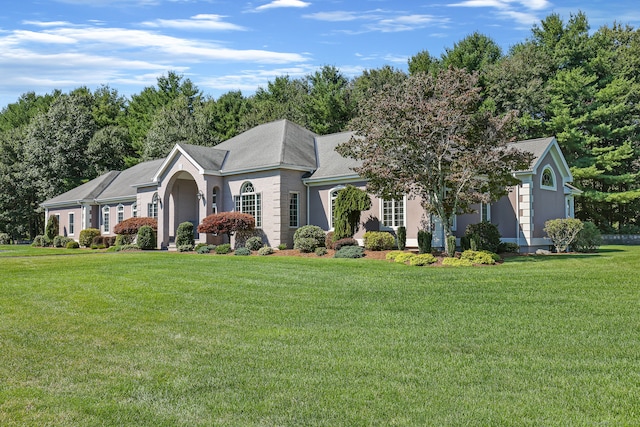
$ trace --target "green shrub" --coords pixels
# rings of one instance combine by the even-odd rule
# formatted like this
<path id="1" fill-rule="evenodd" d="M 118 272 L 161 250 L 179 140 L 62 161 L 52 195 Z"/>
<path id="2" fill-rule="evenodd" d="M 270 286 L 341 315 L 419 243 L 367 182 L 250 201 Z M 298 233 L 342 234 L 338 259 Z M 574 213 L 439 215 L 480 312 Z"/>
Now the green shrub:
<path id="1" fill-rule="evenodd" d="M 334 258 L 361 258 L 365 256 L 363 248 L 359 246 L 346 246 L 335 252 Z"/>
<path id="2" fill-rule="evenodd" d="M 551 240 L 555 248 L 558 253 L 563 252 L 568 249 L 575 239 L 578 234 L 583 228 L 583 224 L 579 219 L 569 218 L 562 218 L 560 219 L 546 220 L 544 230 Z"/>
<path id="3" fill-rule="evenodd" d="M 11 239 L 8 233 L 0 233 L 0 245 L 7 245 L 11 243 Z"/>
<path id="4" fill-rule="evenodd" d="M 194 250 L 194 246 L 190 244 L 186 244 L 184 245 L 176 246 L 178 252 L 190 252 Z"/>
<path id="5" fill-rule="evenodd" d="M 63 236 L 58 235 L 53 238 L 53 246 L 57 248 L 61 248 L 65 246 L 66 245 L 66 241 L 63 246 L 63 242 L 64 236 Z"/>
<path id="6" fill-rule="evenodd" d="M 255 236 L 248 238 L 245 243 L 246 248 L 247 248 L 252 251 L 256 251 L 263 247 L 264 245 L 263 241 L 262 241 L 261 237 Z"/>
<path id="7" fill-rule="evenodd" d="M 520 253 L 520 247 L 517 243 L 511 242 L 501 242 L 498 249 L 498 253 L 513 253 L 517 254 Z"/>
<path id="8" fill-rule="evenodd" d="M 196 246 L 195 251 L 196 253 L 201 254 L 208 254 L 213 250 L 215 250 L 216 246 L 214 245 L 208 245 L 204 243 L 201 243 Z"/>
<path id="9" fill-rule="evenodd" d="M 234 255 L 239 256 L 246 256 L 251 255 L 251 250 L 245 247 L 242 247 L 235 250 Z"/>
<path id="10" fill-rule="evenodd" d="M 316 249 L 317 245 L 317 240 L 313 238 L 309 238 L 305 237 L 306 238 L 298 238 L 295 243 L 293 248 L 299 250 L 304 253 L 308 253 L 312 252 Z"/>
<path id="11" fill-rule="evenodd" d="M 55 237 L 59 234 L 59 224 L 58 217 L 54 215 L 50 215 L 48 219 L 45 231 L 45 236 L 47 237 L 48 241 L 52 242 Z"/>
<path id="12" fill-rule="evenodd" d="M 595 252 L 602 244 L 602 237 L 600 231 L 594 223 L 590 222 L 584 222 L 582 230 L 580 230 L 572 244 L 572 247 L 579 252 Z"/>
<path id="13" fill-rule="evenodd" d="M 277 248 L 279 249 L 277 250 L 285 250 L 287 249 L 287 245 L 286 243 L 282 243 L 280 244 L 279 244 Z"/>
<path id="14" fill-rule="evenodd" d="M 178 248 L 183 247 L 189 246 L 191 248 L 188 250 L 192 250 L 195 244 L 194 235 L 194 227 L 193 223 L 189 222 L 182 222 L 178 227 L 176 233 L 176 238 L 175 243 Z"/>
<path id="15" fill-rule="evenodd" d="M 106 249 L 106 247 L 105 245 L 101 243 L 102 244 L 93 244 L 91 245 L 91 249 L 97 250 L 98 249 L 103 250 L 101 249 Z"/>
<path id="16" fill-rule="evenodd" d="M 468 236 L 470 244 L 469 245 L 470 250 L 477 251 L 481 249 L 479 249 L 480 245 L 480 238 L 477 234 L 472 234 Z"/>
<path id="17" fill-rule="evenodd" d="M 224 243 L 226 244 L 222 244 L 215 247 L 215 252 L 218 254 L 227 254 L 231 252 L 232 251 L 231 246 L 229 243 Z"/>
<path id="18" fill-rule="evenodd" d="M 491 265 L 500 260 L 500 258 L 497 254 L 486 251 L 478 251 L 468 250 L 461 253 L 460 259 L 469 261 L 473 264 L 480 264 Z"/>
<path id="19" fill-rule="evenodd" d="M 419 251 L 420 254 L 431 253 L 432 249 L 432 238 L 433 236 L 431 232 L 424 230 L 419 230 L 417 235 Z"/>
<path id="20" fill-rule="evenodd" d="M 344 238 L 336 241 L 333 245 L 333 249 L 338 250 L 339 250 L 343 247 L 348 246 L 359 246 L 358 241 L 353 238 Z"/>
<path id="21" fill-rule="evenodd" d="M 406 227 L 403 226 L 399 226 L 397 230 L 397 248 L 402 251 L 404 251 L 406 247 Z"/>
<path id="22" fill-rule="evenodd" d="M 315 254 L 318 256 L 322 256 L 326 255 L 328 251 L 327 250 L 325 247 L 319 247 L 315 249 Z"/>
<path id="23" fill-rule="evenodd" d="M 99 236 L 101 231 L 95 228 L 88 228 L 81 231 L 79 237 L 79 244 L 84 247 L 89 247 L 92 245 L 94 237 Z"/>
<path id="24" fill-rule="evenodd" d="M 156 233 L 151 226 L 145 225 L 138 230 L 137 244 L 140 249 L 145 250 L 151 250 L 156 248 L 157 244 L 157 240 Z"/>
<path id="25" fill-rule="evenodd" d="M 395 241 L 394 236 L 387 232 L 375 231 L 368 231 L 363 235 L 365 249 L 374 251 L 387 250 L 391 249 L 395 246 Z"/>
<path id="26" fill-rule="evenodd" d="M 411 258 L 409 260 L 409 265 L 414 266 L 423 266 L 432 264 L 436 262 L 437 258 L 431 254 L 418 254 L 420 255 L 415 255 Z"/>
<path id="27" fill-rule="evenodd" d="M 77 249 L 80 247 L 79 243 L 73 240 L 71 240 L 66 243 L 66 249 Z"/>
<path id="28" fill-rule="evenodd" d="M 397 256 L 404 253 L 404 251 L 399 251 L 392 251 L 387 253 L 385 257 L 386 260 L 395 260 Z"/>
<path id="29" fill-rule="evenodd" d="M 329 249 L 335 249 L 334 245 L 336 240 L 335 237 L 335 233 L 332 231 L 330 231 L 326 233 L 325 240 L 325 247 Z"/>
<path id="30" fill-rule="evenodd" d="M 449 235 L 451 236 L 447 236 L 447 254 L 450 258 L 455 256 L 456 248 L 456 237 L 453 235 Z"/>
<path id="31" fill-rule="evenodd" d="M 461 251 L 465 251 L 471 249 L 471 241 L 470 236 L 466 235 L 465 235 L 460 238 L 460 243 Z"/>
<path id="32" fill-rule="evenodd" d="M 127 244 L 120 246 L 116 246 L 115 249 L 117 251 L 137 251 L 141 250 L 139 246 L 136 244 Z"/>
<path id="33" fill-rule="evenodd" d="M 500 234 L 496 225 L 487 221 L 483 221 L 476 224 L 469 224 L 466 229 L 465 234 L 471 238 L 471 250 L 486 250 L 496 253 L 500 244 Z M 474 249 L 474 236 L 476 240 L 476 248 Z"/>
<path id="34" fill-rule="evenodd" d="M 410 252 L 402 252 L 395 257 L 394 261 L 398 263 L 405 263 L 415 257 L 416 255 Z"/>
<path id="35" fill-rule="evenodd" d="M 264 246 L 259 249 L 258 250 L 258 255 L 264 256 L 273 254 L 274 253 L 274 249 L 268 246 Z"/>
<path id="36" fill-rule="evenodd" d="M 326 236 L 324 231 L 320 227 L 313 225 L 306 225 L 298 228 L 294 234 L 294 249 L 298 249 L 304 252 L 313 252 L 316 247 L 323 247 L 325 244 L 325 240 Z M 308 239 L 312 239 L 314 240 L 313 244 L 310 243 Z M 302 243 L 302 247 L 300 247 L 300 242 L 305 239 Z"/>
<path id="37" fill-rule="evenodd" d="M 473 263 L 467 259 L 463 259 L 450 257 L 447 257 L 442 260 L 442 265 L 447 266 L 453 266 L 458 267 L 462 266 L 467 267 L 473 266 Z"/>
<path id="38" fill-rule="evenodd" d="M 133 243 L 135 235 L 132 235 L 118 234 L 115 239 L 114 246 L 121 246 L 131 244 Z"/>
<path id="39" fill-rule="evenodd" d="M 32 246 L 37 247 L 41 247 L 46 246 L 45 242 L 46 240 L 45 236 L 41 235 L 36 235 L 31 245 Z"/>
<path id="40" fill-rule="evenodd" d="M 110 247 L 115 240 L 116 239 L 109 236 L 95 236 L 92 242 L 92 245 L 101 245 L 105 247 L 106 248 Z"/>

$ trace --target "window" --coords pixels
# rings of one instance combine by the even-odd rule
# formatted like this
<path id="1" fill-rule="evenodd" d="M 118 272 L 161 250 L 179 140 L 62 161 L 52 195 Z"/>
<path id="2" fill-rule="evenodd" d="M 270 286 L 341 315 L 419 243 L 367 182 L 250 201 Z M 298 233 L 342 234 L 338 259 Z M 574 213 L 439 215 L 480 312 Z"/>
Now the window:
<path id="1" fill-rule="evenodd" d="M 289 226 L 294 228 L 299 226 L 299 193 L 295 192 L 290 192 L 289 209 L 289 222 L 290 222 Z"/>
<path id="2" fill-rule="evenodd" d="M 217 195 L 218 191 L 217 187 L 213 189 L 211 200 L 212 200 L 212 213 L 214 214 L 218 213 L 217 204 Z"/>
<path id="3" fill-rule="evenodd" d="M 547 165 L 544 169 L 542 173 L 540 182 L 541 188 L 555 190 L 556 188 L 555 178 L 555 174 L 550 166 Z"/>
<path id="4" fill-rule="evenodd" d="M 103 231 L 104 233 L 108 233 L 110 230 L 110 223 L 109 225 L 110 219 L 110 211 L 109 206 L 105 206 L 102 213 Z"/>
<path id="5" fill-rule="evenodd" d="M 74 225 L 75 219 L 75 214 L 73 213 L 69 213 L 68 218 L 68 233 L 69 235 L 73 235 L 74 233 L 75 223 Z"/>
<path id="6" fill-rule="evenodd" d="M 134 218 L 138 216 L 137 207 L 137 202 L 136 202 L 132 204 L 131 209 L 132 213 L 132 217 L 134 217 Z"/>
<path id="7" fill-rule="evenodd" d="M 396 228 L 405 225 L 405 202 L 404 197 L 403 199 L 387 200 L 382 200 L 382 225 L 385 227 Z"/>
<path id="8" fill-rule="evenodd" d="M 491 213 L 490 204 L 485 203 L 481 203 L 480 210 L 480 222 L 485 221 L 490 222 L 491 220 Z"/>
<path id="9" fill-rule="evenodd" d="M 240 194 L 234 197 L 235 207 L 236 211 L 252 215 L 255 219 L 256 227 L 261 227 L 261 194 L 255 192 L 253 184 L 249 182 L 245 182 L 241 187 Z"/>
<path id="10" fill-rule="evenodd" d="M 158 194 L 154 193 L 152 200 L 152 203 L 147 204 L 148 210 L 148 214 L 147 216 L 151 218 L 157 218 L 158 216 Z"/>
<path id="11" fill-rule="evenodd" d="M 329 191 L 329 209 L 331 213 L 329 227 L 331 229 L 333 228 L 335 213 L 335 201 L 337 197 L 339 191 L 343 189 L 345 187 L 343 186 L 332 189 L 332 190 Z"/>
<path id="12" fill-rule="evenodd" d="M 124 219 L 124 206 L 121 204 L 120 203 L 117 207 L 117 223 L 119 223 L 123 221 Z"/>

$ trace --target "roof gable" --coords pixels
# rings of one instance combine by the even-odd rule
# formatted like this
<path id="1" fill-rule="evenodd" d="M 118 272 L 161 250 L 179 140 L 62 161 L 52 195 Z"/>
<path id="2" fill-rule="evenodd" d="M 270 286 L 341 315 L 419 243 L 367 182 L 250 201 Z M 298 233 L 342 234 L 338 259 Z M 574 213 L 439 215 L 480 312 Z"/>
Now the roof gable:
<path id="1" fill-rule="evenodd" d="M 544 165 L 542 163 L 547 154 L 550 154 L 563 178 L 564 183 L 574 181 L 570 169 L 555 137 L 548 137 L 528 140 L 511 143 L 509 146 L 532 153 L 534 156 L 531 166 L 528 170 L 518 171 L 517 174 L 537 174 L 540 167 Z"/>
<path id="2" fill-rule="evenodd" d="M 218 147 L 207 147 L 188 144 L 176 144 L 169 154 L 164 160 L 159 168 L 153 176 L 152 181 L 157 183 L 176 157 L 182 155 L 197 168 L 200 174 L 211 173 L 215 173 L 220 170 L 227 155 L 227 151 L 219 149 Z"/>
<path id="3" fill-rule="evenodd" d="M 44 207 L 67 205 L 72 204 L 76 205 L 85 202 L 91 202 L 102 193 L 121 172 L 117 171 L 110 171 L 100 176 L 77 187 L 43 202 L 40 204 Z"/>

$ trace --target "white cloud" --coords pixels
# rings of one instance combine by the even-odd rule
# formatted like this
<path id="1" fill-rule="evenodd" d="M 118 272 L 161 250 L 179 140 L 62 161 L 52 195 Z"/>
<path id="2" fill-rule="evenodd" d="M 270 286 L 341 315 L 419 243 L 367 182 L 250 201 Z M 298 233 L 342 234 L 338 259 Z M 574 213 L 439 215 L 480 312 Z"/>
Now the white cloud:
<path id="1" fill-rule="evenodd" d="M 244 27 L 223 21 L 224 16 L 213 14 L 201 14 L 190 17 L 190 19 L 176 19 L 172 20 L 162 19 L 157 19 L 153 21 L 145 21 L 140 25 L 153 28 L 169 28 L 187 30 L 225 31 L 233 31 L 246 30 Z"/>
<path id="2" fill-rule="evenodd" d="M 503 19 L 515 20 L 516 22 L 525 26 L 530 26 L 540 21 L 541 17 L 532 12 L 541 11 L 549 8 L 552 4 L 547 0 L 465 0 L 461 2 L 449 4 L 448 6 L 453 7 L 492 8 L 497 9 L 497 16 Z"/>
<path id="3" fill-rule="evenodd" d="M 303 15 L 304 18 L 330 22 L 363 21 L 363 27 L 356 29 L 336 30 L 336 32 L 353 35 L 371 32 L 392 32 L 411 31 L 431 26 L 440 26 L 445 25 L 451 20 L 448 18 L 422 14 L 405 14 L 401 12 L 377 9 L 375 10 L 362 12 L 350 11 L 340 11 L 320 12 L 311 14 Z"/>
<path id="4" fill-rule="evenodd" d="M 302 8 L 307 7 L 311 5 L 311 3 L 298 0 L 274 0 L 269 3 L 259 6 L 254 10 L 259 11 L 275 8 Z"/>
<path id="5" fill-rule="evenodd" d="M 333 22 L 342 22 L 351 21 L 359 19 L 362 19 L 360 14 L 356 12 L 346 11 L 333 11 L 331 12 L 318 12 L 316 13 L 303 15 L 304 18 L 314 19 L 322 21 Z"/>

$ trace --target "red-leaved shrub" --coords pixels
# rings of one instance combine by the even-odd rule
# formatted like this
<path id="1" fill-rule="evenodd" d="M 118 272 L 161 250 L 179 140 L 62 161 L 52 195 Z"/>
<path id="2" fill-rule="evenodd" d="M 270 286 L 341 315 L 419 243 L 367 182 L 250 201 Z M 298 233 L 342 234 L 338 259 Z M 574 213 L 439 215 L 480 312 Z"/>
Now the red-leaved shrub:
<path id="1" fill-rule="evenodd" d="M 235 232 L 239 231 L 252 230 L 255 226 L 255 220 L 252 215 L 238 212 L 220 212 L 222 213 L 212 214 L 204 218 L 201 224 L 198 225 L 197 230 L 200 233 L 209 233 L 217 235 L 226 234 L 230 238 Z"/>
<path id="2" fill-rule="evenodd" d="M 155 231 L 157 231 L 157 219 L 149 217 L 133 217 L 124 220 L 116 225 L 114 227 L 114 233 L 118 234 L 127 235 L 137 235 L 139 228 L 146 225 L 151 227 Z"/>

